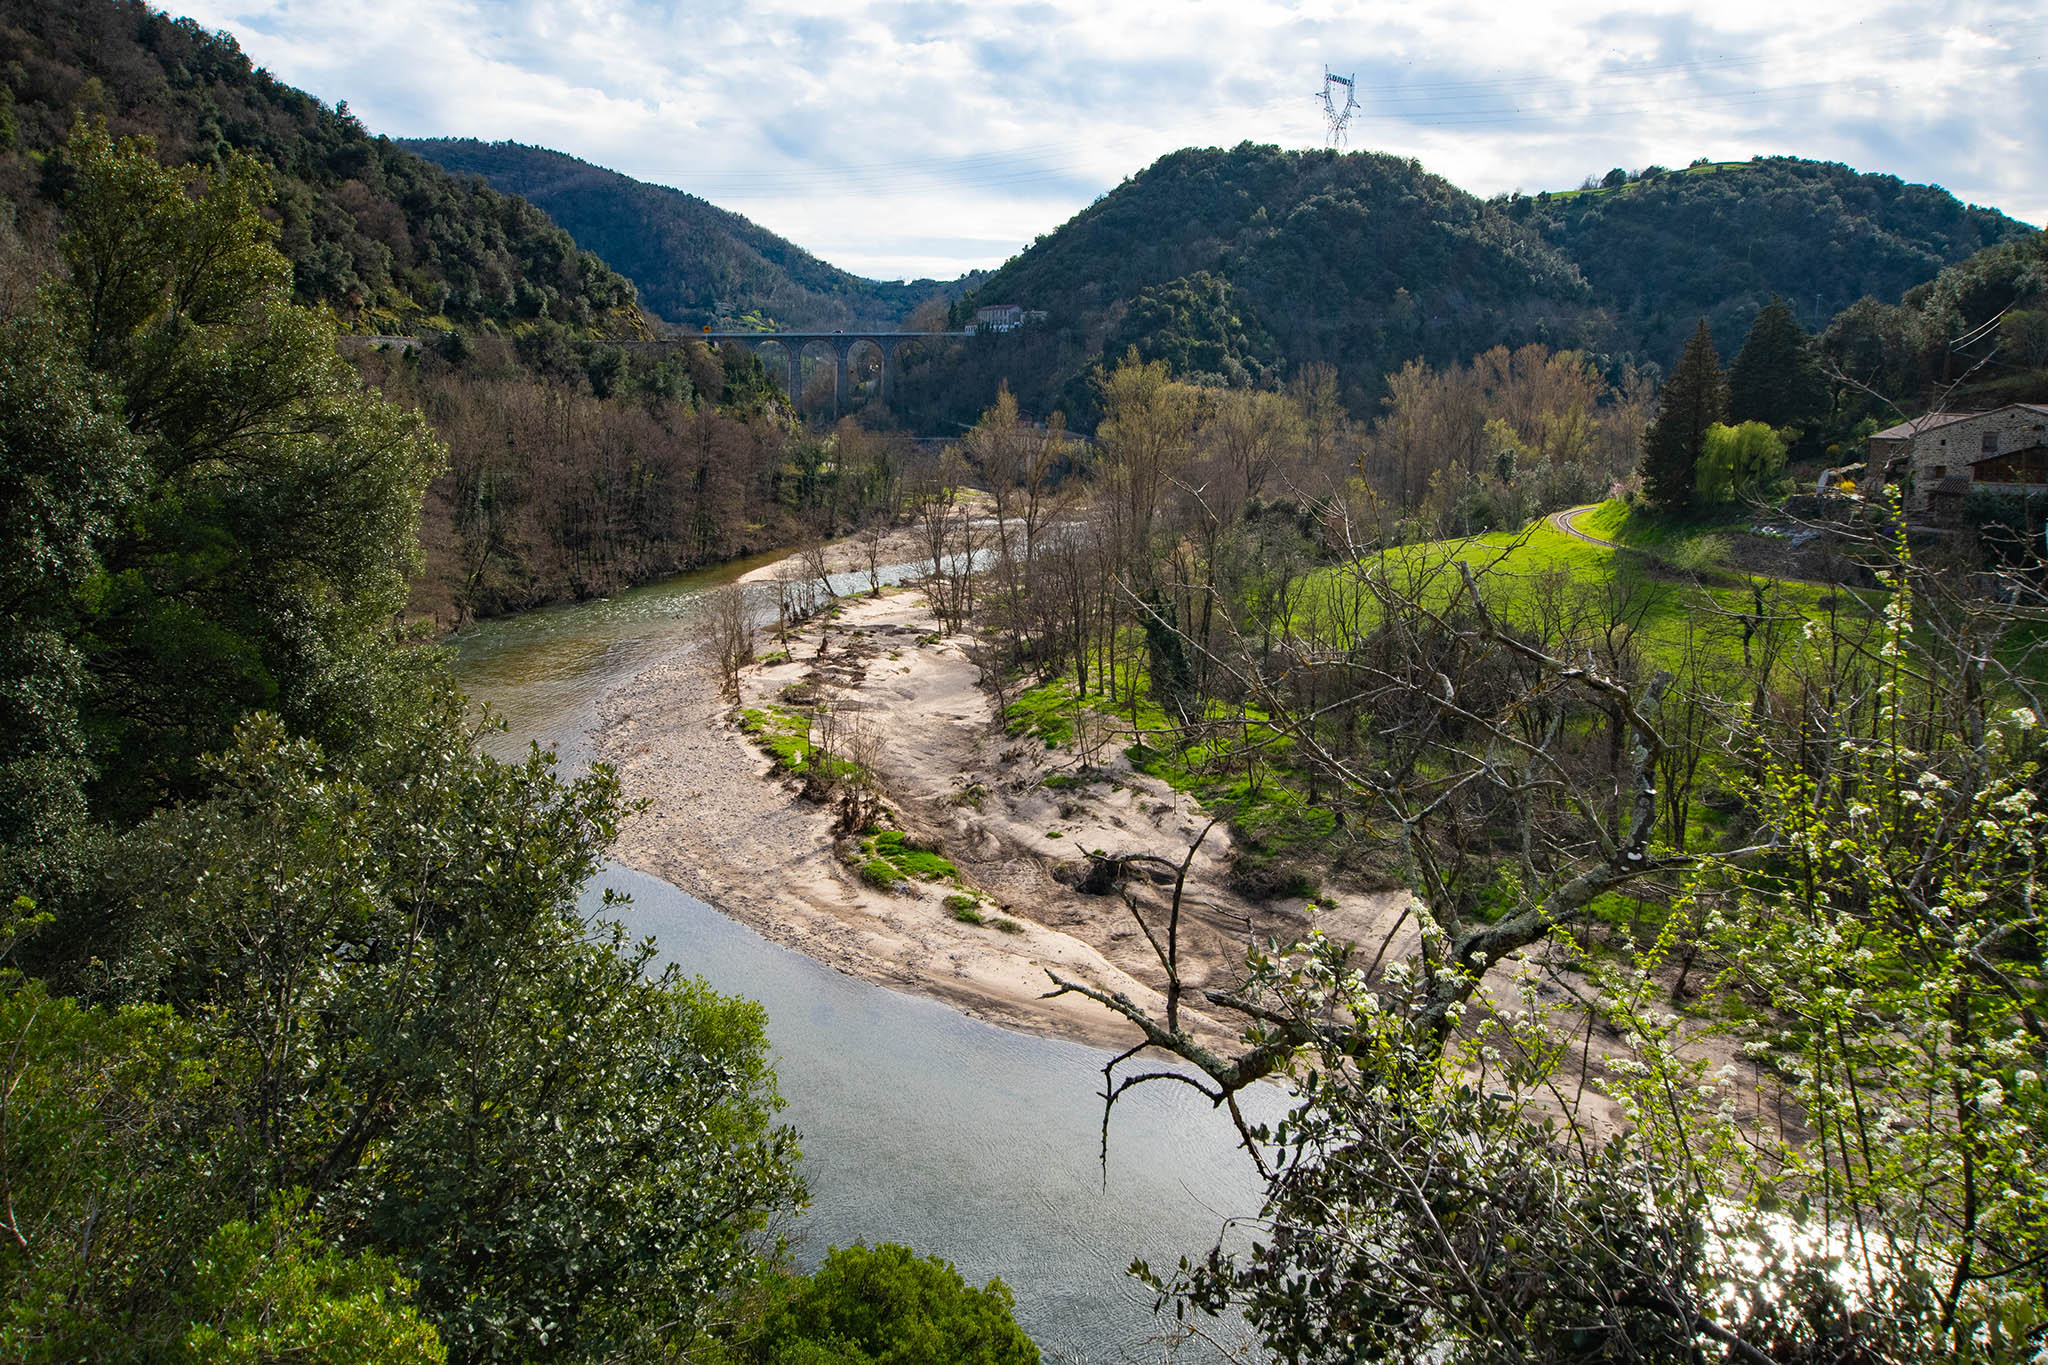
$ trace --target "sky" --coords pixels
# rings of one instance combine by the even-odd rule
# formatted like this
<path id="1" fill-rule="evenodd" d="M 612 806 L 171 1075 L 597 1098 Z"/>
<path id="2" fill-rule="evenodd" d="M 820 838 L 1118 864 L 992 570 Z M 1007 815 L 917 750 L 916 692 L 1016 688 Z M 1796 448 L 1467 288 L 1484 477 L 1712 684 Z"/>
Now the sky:
<path id="1" fill-rule="evenodd" d="M 943 278 L 998 265 L 1164 153 L 1188 145 L 1327 146 L 1325 70 L 1356 79 L 1343 146 L 1408 156 L 1474 194 L 1570 188 L 1611 169 L 1790 154 L 1931 183 L 2039 226 L 2048 214 L 2048 30 L 2040 0 L 1907 4 L 1733 0 L 1614 6 L 1499 0 L 1049 0 L 962 4 L 920 0 L 530 0 L 152 0 L 234 36 L 255 63 L 392 136 L 467 136 L 540 145 L 734 209 L 838 266 L 878 279 Z"/>

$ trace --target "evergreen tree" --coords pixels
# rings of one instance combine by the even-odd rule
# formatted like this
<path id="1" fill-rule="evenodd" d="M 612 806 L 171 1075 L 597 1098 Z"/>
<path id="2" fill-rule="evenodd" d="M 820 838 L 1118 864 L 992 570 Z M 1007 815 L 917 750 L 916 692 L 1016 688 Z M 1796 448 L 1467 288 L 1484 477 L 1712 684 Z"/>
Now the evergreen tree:
<path id="1" fill-rule="evenodd" d="M 1802 329 L 1783 300 L 1775 296 L 1757 316 L 1728 374 L 1729 406 L 1731 422 L 1760 421 L 1774 428 L 1807 427 L 1828 412 L 1832 396 L 1820 367 L 1813 339 Z"/>
<path id="2" fill-rule="evenodd" d="M 1647 497 L 1661 511 L 1673 515 L 1688 510 L 1694 497 L 1698 462 L 1705 448 L 1707 428 L 1723 420 L 1727 407 L 1727 388 L 1707 321 L 1701 319 L 1674 375 L 1661 392 L 1658 414 L 1645 431 L 1642 469 Z"/>

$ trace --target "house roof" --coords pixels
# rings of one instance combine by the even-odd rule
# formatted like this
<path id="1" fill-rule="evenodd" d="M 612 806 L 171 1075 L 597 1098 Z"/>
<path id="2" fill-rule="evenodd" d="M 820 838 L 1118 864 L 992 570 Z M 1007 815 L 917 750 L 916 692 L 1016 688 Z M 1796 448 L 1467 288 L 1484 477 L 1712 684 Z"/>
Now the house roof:
<path id="1" fill-rule="evenodd" d="M 1908 439 L 1920 433 L 1970 418 L 1987 415 L 1981 410 L 1932 413 L 1923 415 L 1874 433 L 1869 439 Z"/>
<path id="2" fill-rule="evenodd" d="M 1909 439 L 1921 433 L 1962 421 L 2016 409 L 2048 417 L 2048 404 L 2030 403 L 2013 403 L 1994 409 L 1929 413 L 1874 433 L 1869 440 Z"/>

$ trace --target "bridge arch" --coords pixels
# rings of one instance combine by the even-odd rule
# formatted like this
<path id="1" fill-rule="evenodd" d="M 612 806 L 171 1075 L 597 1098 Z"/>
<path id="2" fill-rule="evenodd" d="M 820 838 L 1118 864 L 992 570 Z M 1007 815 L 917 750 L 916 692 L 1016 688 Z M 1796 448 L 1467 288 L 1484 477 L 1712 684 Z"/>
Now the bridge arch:
<path id="1" fill-rule="evenodd" d="M 808 415 L 822 410 L 835 420 L 845 404 L 847 343 L 839 337 L 814 336 L 796 341 L 797 373 L 800 386 L 795 398 L 799 411 Z"/>
<path id="2" fill-rule="evenodd" d="M 845 379 L 841 406 L 850 411 L 855 405 L 864 406 L 884 402 L 892 348 L 875 336 L 863 335 L 849 338 L 842 363 Z"/>
<path id="3" fill-rule="evenodd" d="M 800 349 L 796 343 L 779 337 L 768 337 L 743 343 L 760 360 L 771 376 L 794 402 L 799 391 Z"/>

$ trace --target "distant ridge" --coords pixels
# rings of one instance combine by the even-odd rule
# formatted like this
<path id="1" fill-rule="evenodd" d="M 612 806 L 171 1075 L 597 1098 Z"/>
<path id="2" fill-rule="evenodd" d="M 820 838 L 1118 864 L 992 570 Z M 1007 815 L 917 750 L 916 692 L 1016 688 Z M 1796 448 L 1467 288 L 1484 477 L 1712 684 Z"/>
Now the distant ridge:
<path id="1" fill-rule="evenodd" d="M 1594 188 L 1493 201 L 1576 264 L 1615 323 L 1613 344 L 1669 366 L 1699 317 L 1707 317 L 1724 352 L 1730 354 L 1756 313 L 1775 293 L 1787 299 L 1808 330 L 1821 330 L 1834 315 L 1865 296 L 1890 301 L 1982 249 L 2029 235 L 2033 228 L 1989 207 L 1967 206 L 1939 186 L 1920 185 L 1834 163 L 1779 156 L 1666 171 L 1654 167 Z"/>
<path id="2" fill-rule="evenodd" d="M 757 313 L 788 327 L 815 328 L 892 325 L 929 297 L 957 295 L 961 282 L 880 283 L 839 269 L 744 217 L 682 191 L 643 182 L 556 151 L 509 142 L 464 139 L 403 139 L 400 144 L 455 173 L 482 175 L 496 190 L 529 199 L 611 267 L 635 281 L 643 306 L 670 322 L 693 327 Z"/>

